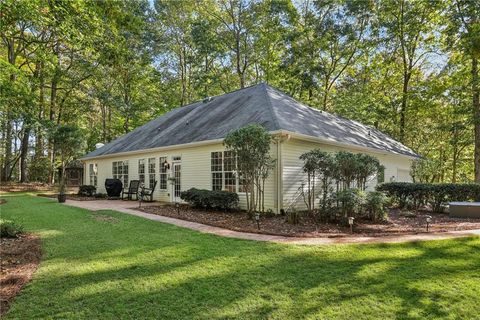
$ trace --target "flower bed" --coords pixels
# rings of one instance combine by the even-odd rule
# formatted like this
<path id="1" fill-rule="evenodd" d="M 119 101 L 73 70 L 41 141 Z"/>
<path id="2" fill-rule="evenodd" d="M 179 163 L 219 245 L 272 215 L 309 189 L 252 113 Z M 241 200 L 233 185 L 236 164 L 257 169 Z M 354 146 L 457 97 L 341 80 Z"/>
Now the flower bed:
<path id="1" fill-rule="evenodd" d="M 271 217 L 261 216 L 259 230 L 255 221 L 248 218 L 247 213 L 239 211 L 235 212 L 206 211 L 192 208 L 188 206 L 181 206 L 179 210 L 172 206 L 164 205 L 162 206 L 149 206 L 143 207 L 139 210 L 150 213 L 215 226 L 237 231 L 277 235 L 301 237 L 335 237 L 350 236 L 350 228 L 339 225 L 328 223 L 315 223 L 305 216 L 300 219 L 300 223 L 295 225 L 287 223 L 284 216 L 278 215 Z M 480 219 L 467 219 L 451 218 L 446 214 L 432 214 L 420 211 L 414 216 L 409 216 L 396 208 L 389 211 L 389 222 L 380 222 L 374 223 L 368 220 L 356 219 L 354 229 L 354 235 L 377 236 L 389 236 L 399 234 L 412 234 L 426 232 L 426 218 L 429 214 L 432 218 L 429 228 L 430 232 L 441 232 L 459 230 L 480 229 Z"/>

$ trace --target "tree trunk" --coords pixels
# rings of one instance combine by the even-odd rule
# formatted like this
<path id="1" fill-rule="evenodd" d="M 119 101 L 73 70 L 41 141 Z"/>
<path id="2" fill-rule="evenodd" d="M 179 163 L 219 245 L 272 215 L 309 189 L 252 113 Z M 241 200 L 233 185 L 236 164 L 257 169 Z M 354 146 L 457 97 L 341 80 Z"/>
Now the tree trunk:
<path id="1" fill-rule="evenodd" d="M 44 95 L 45 93 L 45 81 L 43 71 L 43 61 L 38 64 L 39 87 L 39 102 L 38 121 L 42 121 L 44 117 L 45 103 Z M 36 129 L 35 156 L 37 159 L 43 156 L 44 149 L 43 140 L 43 133 L 41 128 Z"/>
<path id="2" fill-rule="evenodd" d="M 57 89 L 59 73 L 59 54 L 57 50 L 55 53 L 57 57 L 57 65 L 54 72 L 51 83 L 50 99 L 50 103 L 49 120 L 53 123 L 55 120 L 56 105 L 57 93 Z M 54 142 L 52 138 L 49 138 L 48 145 L 49 150 L 48 151 L 48 157 L 50 161 L 50 169 L 48 182 L 51 184 L 55 182 L 54 176 L 55 170 L 54 171 L 55 157 Z"/>
<path id="3" fill-rule="evenodd" d="M 27 174 L 27 165 L 28 149 L 29 141 L 30 129 L 27 124 L 23 124 L 25 125 L 24 132 L 21 143 L 20 158 L 20 182 L 26 182 L 28 181 Z"/>
<path id="4" fill-rule="evenodd" d="M 471 71 L 472 77 L 472 102 L 474 121 L 475 142 L 474 159 L 474 166 L 475 182 L 480 183 L 480 88 L 478 68 L 478 59 L 472 55 L 472 67 Z"/>
<path id="5" fill-rule="evenodd" d="M 6 114 L 5 127 L 5 136 L 4 146 L 5 150 L 4 161 L 2 171 L 2 178 L 6 181 L 10 180 L 12 168 L 11 161 L 12 163 L 12 141 L 13 135 L 12 131 L 13 127 L 12 128 L 11 114 L 10 110 L 11 106 L 7 106 Z M 14 39 L 8 39 L 7 42 L 8 58 L 8 62 L 13 66 L 15 66 L 16 59 L 15 50 L 15 44 Z M 15 82 L 16 78 L 15 74 L 10 74 L 10 82 Z"/>
<path id="6" fill-rule="evenodd" d="M 406 72 L 405 71 L 403 79 L 402 98 L 400 112 L 400 125 L 399 123 L 400 130 L 399 139 L 401 143 L 405 142 L 405 131 L 406 119 L 406 115 L 408 100 L 408 88 L 410 77 L 410 73 Z"/>

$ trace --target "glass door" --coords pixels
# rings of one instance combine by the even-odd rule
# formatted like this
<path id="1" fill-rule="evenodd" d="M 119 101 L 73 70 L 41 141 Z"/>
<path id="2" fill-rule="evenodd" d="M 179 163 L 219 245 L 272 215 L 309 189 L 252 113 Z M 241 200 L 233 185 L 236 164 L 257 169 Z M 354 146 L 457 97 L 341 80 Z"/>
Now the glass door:
<path id="1" fill-rule="evenodd" d="M 180 197 L 181 189 L 181 163 L 173 163 L 173 176 L 175 179 L 173 185 L 173 202 L 179 202 L 181 201 Z"/>

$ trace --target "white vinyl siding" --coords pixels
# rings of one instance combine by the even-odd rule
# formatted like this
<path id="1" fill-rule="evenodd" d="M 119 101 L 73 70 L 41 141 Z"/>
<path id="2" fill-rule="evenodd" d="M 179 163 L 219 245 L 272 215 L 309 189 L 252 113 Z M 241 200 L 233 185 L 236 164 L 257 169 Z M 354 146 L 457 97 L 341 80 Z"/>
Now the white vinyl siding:
<path id="1" fill-rule="evenodd" d="M 327 152 L 347 151 L 357 153 L 366 153 L 376 157 L 385 168 L 384 175 L 385 182 L 388 182 L 393 175 L 398 180 L 398 172 L 409 172 L 411 161 L 408 157 L 390 154 L 369 152 L 324 144 L 305 141 L 297 139 L 290 139 L 282 144 L 283 181 L 283 207 L 286 209 L 290 204 L 295 203 L 294 206 L 298 209 L 306 209 L 305 204 L 298 191 L 301 186 L 302 181 L 306 181 L 306 175 L 303 171 L 303 162 L 299 159 L 300 155 L 313 149 L 318 148 Z M 373 191 L 377 183 L 377 177 L 372 177 L 367 183 L 367 190 Z M 400 179 L 407 179 L 404 175 Z"/>
<path id="2" fill-rule="evenodd" d="M 128 156 L 113 156 L 109 158 L 102 158 L 86 160 L 86 164 L 93 162 L 98 163 L 98 192 L 105 192 L 104 183 L 106 178 L 112 178 L 112 161 L 118 161 L 129 160 L 129 174 L 128 178 L 131 180 L 138 179 L 138 159 L 158 158 L 162 166 L 166 159 L 171 168 L 164 172 L 160 172 L 159 183 L 154 193 L 154 200 L 159 201 L 171 202 L 172 198 L 173 186 L 170 181 L 166 180 L 166 189 L 161 188 L 162 173 L 167 180 L 172 175 L 172 162 L 174 158 L 181 156 L 181 190 L 184 191 L 193 188 L 212 190 L 211 167 L 211 152 L 224 151 L 224 147 L 222 143 L 218 143 L 210 145 L 175 149 L 144 153 Z M 265 185 L 265 207 L 275 210 L 274 203 L 275 205 L 274 177 L 276 170 L 273 170 Z M 240 206 L 245 208 L 246 204 L 245 194 L 240 192 Z"/>

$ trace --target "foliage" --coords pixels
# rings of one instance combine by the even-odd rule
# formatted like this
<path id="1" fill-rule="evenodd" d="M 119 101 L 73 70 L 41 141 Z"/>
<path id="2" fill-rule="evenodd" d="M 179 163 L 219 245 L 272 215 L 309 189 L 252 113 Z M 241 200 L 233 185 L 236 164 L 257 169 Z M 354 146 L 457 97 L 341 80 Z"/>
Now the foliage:
<path id="1" fill-rule="evenodd" d="M 29 179 L 30 181 L 37 182 L 47 183 L 48 181 L 50 170 L 50 160 L 46 157 L 40 157 L 33 161 L 31 162 L 28 169 Z"/>
<path id="2" fill-rule="evenodd" d="M 96 187 L 92 185 L 81 185 L 80 187 L 79 185 L 78 195 L 86 196 L 90 197 L 95 196 L 96 192 Z"/>
<path id="3" fill-rule="evenodd" d="M 20 225 L 10 220 L 0 219 L 0 237 L 5 238 L 15 238 L 17 237 L 24 232 L 23 230 L 23 226 Z"/>
<path id="4" fill-rule="evenodd" d="M 283 0 L 275 1 L 215 0 L 198 3 L 191 1 L 139 0 L 112 1 L 24 1 L 4 0 L 0 4 L 2 14 L 0 56 L 0 100 L 1 144 L 0 163 L 2 180 L 25 180 L 29 163 L 45 156 L 49 158 L 49 182 L 53 182 L 56 163 L 55 142 L 45 133 L 58 124 L 74 125 L 83 129 L 87 150 L 93 150 L 96 142 L 105 143 L 174 108 L 263 81 L 279 88 L 305 104 L 362 122 L 388 134 L 439 165 L 434 182 L 459 182 L 480 181 L 480 98 L 478 28 L 479 2 L 466 0 L 446 1 L 299 1 Z"/>
<path id="5" fill-rule="evenodd" d="M 382 184 L 377 187 L 377 190 L 385 192 L 390 196 L 396 200 L 401 208 L 406 208 L 410 203 L 415 208 L 428 203 L 430 204 L 434 212 L 443 212 L 443 205 L 451 201 L 476 201 L 480 200 L 480 184 L 459 184 L 447 183 L 439 184 L 417 183 L 395 182 Z"/>
<path id="6" fill-rule="evenodd" d="M 414 182 L 425 183 L 433 183 L 439 181 L 439 177 L 441 170 L 441 166 L 439 161 L 423 158 L 412 161 L 411 167 L 410 174 Z"/>
<path id="7" fill-rule="evenodd" d="M 407 312 L 411 318 L 478 318 L 478 294 L 480 287 L 478 272 L 480 237 L 389 244 L 315 245 L 289 245 L 256 241 L 246 241 L 210 235 L 113 211 L 102 211 L 103 215 L 111 216 L 120 223 L 98 222 L 88 210 L 62 205 L 41 197 L 9 197 L 9 202 L 2 207 L 2 218 L 13 220 L 22 219 L 26 230 L 40 234 L 42 243 L 43 258 L 34 278 L 15 300 L 4 319 L 12 319 L 63 318 L 113 319 L 125 316 L 135 319 L 190 319 L 194 318 L 265 319 L 329 318 L 334 319 L 393 319 L 401 317 Z M 462 299 L 458 299 L 459 285 L 462 289 Z M 420 289 L 422 303 L 417 299 Z M 271 296 L 276 296 L 276 303 L 271 300 Z M 349 299 L 339 299 L 340 294 Z M 185 303 L 186 299 L 196 303 Z M 82 309 L 78 308 L 80 298 Z"/>
<path id="8" fill-rule="evenodd" d="M 365 208 L 368 215 L 370 219 L 374 221 L 383 220 L 387 220 L 387 209 L 388 199 L 383 192 L 368 192 L 366 196 Z"/>
<path id="9" fill-rule="evenodd" d="M 246 191 L 247 209 L 250 215 L 257 210 L 264 212 L 264 190 L 265 182 L 269 175 L 275 164 L 275 160 L 270 155 L 270 146 L 272 138 L 269 132 L 263 127 L 256 124 L 252 124 L 231 132 L 224 138 L 224 144 L 227 149 L 233 151 L 237 160 L 236 165 L 238 173 L 243 182 L 244 187 Z"/>
<path id="10" fill-rule="evenodd" d="M 332 155 L 319 149 L 315 149 L 301 155 L 300 159 L 304 162 L 303 166 L 303 170 L 307 175 L 307 193 L 303 193 L 305 202 L 310 213 L 312 213 L 315 208 L 315 202 L 317 195 L 315 188 L 317 179 L 320 181 L 320 190 L 322 193 L 321 206 L 324 207 L 326 203 L 330 187 L 332 180 L 335 176 L 337 168 Z"/>
<path id="11" fill-rule="evenodd" d="M 67 125 L 58 125 L 54 130 L 52 137 L 55 142 L 56 151 L 59 155 L 60 159 L 60 163 L 62 172 L 59 187 L 61 195 L 65 192 L 66 175 L 65 173 L 66 165 L 75 158 L 75 157 L 83 152 L 83 136 L 81 131 L 78 127 Z"/>
<path id="12" fill-rule="evenodd" d="M 181 192 L 180 198 L 185 201 L 194 206 L 200 208 L 208 208 L 224 210 L 229 210 L 234 209 L 238 207 L 239 199 L 238 194 L 233 192 L 223 191 L 216 191 L 201 189 L 192 188 L 188 190 Z"/>
<path id="13" fill-rule="evenodd" d="M 362 211 L 364 205 L 366 200 L 366 193 L 359 189 L 353 188 L 349 188 L 336 192 L 334 197 L 338 205 L 338 210 L 342 218 L 347 218 L 352 216 L 355 217 L 359 216 Z"/>
<path id="14" fill-rule="evenodd" d="M 286 215 L 286 222 L 292 224 L 296 225 L 297 224 L 300 222 L 300 212 L 299 212 L 294 208 L 293 208 L 287 212 Z"/>

